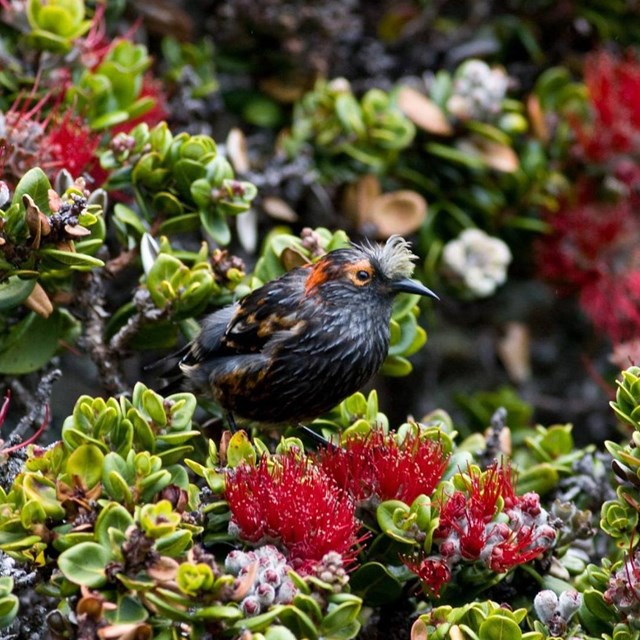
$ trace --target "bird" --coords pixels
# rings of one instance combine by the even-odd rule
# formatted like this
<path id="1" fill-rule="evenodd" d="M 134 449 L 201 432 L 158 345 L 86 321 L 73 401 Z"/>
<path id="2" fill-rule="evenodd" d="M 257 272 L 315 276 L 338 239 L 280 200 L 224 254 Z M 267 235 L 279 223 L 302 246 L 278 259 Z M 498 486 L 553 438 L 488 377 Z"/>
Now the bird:
<path id="1" fill-rule="evenodd" d="M 391 309 L 395 296 L 402 292 L 437 298 L 436 294 L 412 276 L 416 258 L 405 238 L 393 234 L 385 244 L 355 244 L 328 252 L 315 263 L 298 267 L 256 289 L 238 301 L 207 316 L 202 322 L 199 334 L 184 349 L 179 368 L 188 390 L 216 401 L 223 408 L 233 432 L 237 429 L 235 419 L 268 426 L 301 425 L 327 412 L 367 383 L 379 370 L 389 351 Z"/>

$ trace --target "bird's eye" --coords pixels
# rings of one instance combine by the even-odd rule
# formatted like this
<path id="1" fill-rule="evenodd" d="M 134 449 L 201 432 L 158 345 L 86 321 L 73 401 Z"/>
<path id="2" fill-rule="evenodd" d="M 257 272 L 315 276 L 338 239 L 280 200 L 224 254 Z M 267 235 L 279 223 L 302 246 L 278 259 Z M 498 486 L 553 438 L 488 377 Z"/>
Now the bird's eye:
<path id="1" fill-rule="evenodd" d="M 356 277 L 359 281 L 363 283 L 368 281 L 371 277 L 371 275 L 368 271 L 364 270 L 360 270 L 356 272 Z"/>

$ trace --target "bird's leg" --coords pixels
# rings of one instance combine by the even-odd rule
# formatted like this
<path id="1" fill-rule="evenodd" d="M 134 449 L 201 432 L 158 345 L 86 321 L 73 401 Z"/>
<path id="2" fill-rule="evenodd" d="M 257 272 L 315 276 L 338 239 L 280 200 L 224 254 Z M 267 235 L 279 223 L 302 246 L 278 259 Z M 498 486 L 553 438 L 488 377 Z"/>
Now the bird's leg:
<path id="1" fill-rule="evenodd" d="M 226 413 L 226 417 L 231 433 L 233 434 L 237 433 L 239 429 L 233 416 L 232 412 L 228 412 Z"/>
<path id="2" fill-rule="evenodd" d="M 338 447 L 331 441 L 314 431 L 309 427 L 300 423 L 299 422 L 298 428 L 306 434 L 312 441 L 321 446 L 325 447 L 329 449 L 334 449 Z"/>

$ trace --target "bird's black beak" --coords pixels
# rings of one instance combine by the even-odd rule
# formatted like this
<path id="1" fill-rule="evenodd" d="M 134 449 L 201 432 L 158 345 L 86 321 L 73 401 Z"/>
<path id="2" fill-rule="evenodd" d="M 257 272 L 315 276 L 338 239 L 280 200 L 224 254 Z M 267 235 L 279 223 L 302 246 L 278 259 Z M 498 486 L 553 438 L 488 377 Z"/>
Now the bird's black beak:
<path id="1" fill-rule="evenodd" d="M 403 292 L 425 296 L 429 296 L 439 301 L 439 297 L 432 291 L 420 282 L 416 280 L 408 278 L 403 278 L 401 279 L 392 281 L 391 287 L 394 292 Z"/>

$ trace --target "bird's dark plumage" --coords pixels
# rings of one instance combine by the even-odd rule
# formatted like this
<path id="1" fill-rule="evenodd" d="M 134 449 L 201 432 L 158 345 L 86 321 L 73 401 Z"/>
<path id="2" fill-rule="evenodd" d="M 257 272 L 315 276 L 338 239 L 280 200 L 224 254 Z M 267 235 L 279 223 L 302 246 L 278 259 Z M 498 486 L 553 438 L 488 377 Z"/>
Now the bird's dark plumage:
<path id="1" fill-rule="evenodd" d="M 419 282 L 410 279 L 414 258 L 405 240 L 394 235 L 384 246 L 354 246 L 328 253 L 315 264 L 296 269 L 254 291 L 238 302 L 209 316 L 203 322 L 201 331 L 179 364 L 192 390 L 212 397 L 228 412 L 248 420 L 274 424 L 293 424 L 316 417 L 330 409 L 365 384 L 380 369 L 389 349 L 389 324 L 393 299 L 399 291 L 436 296 Z"/>

